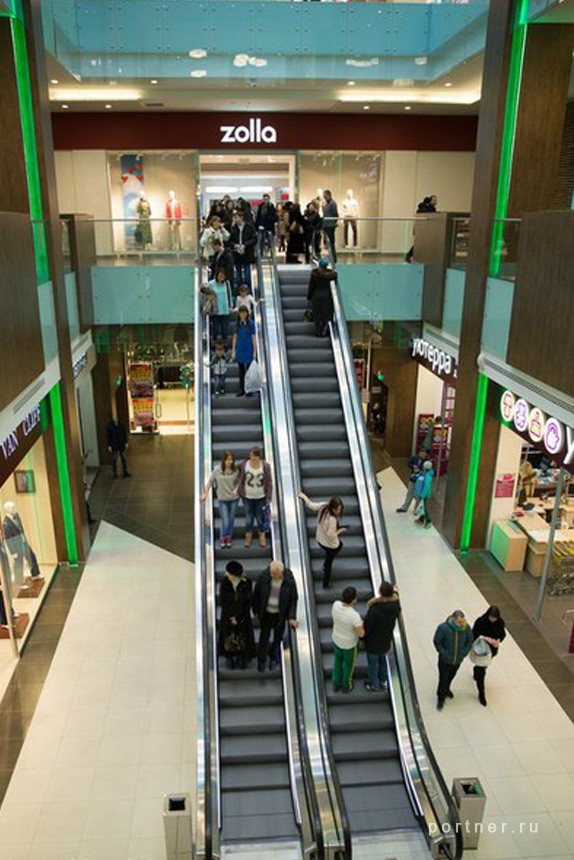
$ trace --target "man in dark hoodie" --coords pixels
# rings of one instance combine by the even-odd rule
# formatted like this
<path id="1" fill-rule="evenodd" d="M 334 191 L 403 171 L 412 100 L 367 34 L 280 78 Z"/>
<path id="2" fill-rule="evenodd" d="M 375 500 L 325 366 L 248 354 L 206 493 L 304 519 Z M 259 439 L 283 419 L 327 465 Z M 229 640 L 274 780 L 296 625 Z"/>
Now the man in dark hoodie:
<path id="1" fill-rule="evenodd" d="M 365 634 L 364 641 L 368 664 L 368 680 L 364 682 L 366 690 L 374 693 L 387 690 L 386 669 L 386 655 L 391 646 L 393 631 L 401 610 L 397 588 L 388 582 L 382 582 L 379 591 L 379 595 L 372 598 L 367 604 L 368 610 L 364 623 Z"/>
<path id="2" fill-rule="evenodd" d="M 470 651 L 473 643 L 473 636 L 472 631 L 466 620 L 464 613 L 460 610 L 456 610 L 446 620 L 437 627 L 433 640 L 434 645 L 438 653 L 438 663 L 439 679 L 437 691 L 437 709 L 442 711 L 446 697 L 453 698 L 454 694 L 449 688 L 461 664 Z"/>

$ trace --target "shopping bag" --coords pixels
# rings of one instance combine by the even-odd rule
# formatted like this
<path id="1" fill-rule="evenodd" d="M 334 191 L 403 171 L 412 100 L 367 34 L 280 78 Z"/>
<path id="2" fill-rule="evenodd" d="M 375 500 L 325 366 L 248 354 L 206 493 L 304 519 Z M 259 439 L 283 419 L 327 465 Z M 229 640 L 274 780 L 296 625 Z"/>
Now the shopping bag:
<path id="1" fill-rule="evenodd" d="M 492 653 L 489 645 L 483 637 L 479 636 L 473 643 L 469 656 L 470 661 L 475 665 L 481 667 L 487 667 L 491 661 L 492 657 Z"/>
<path id="2" fill-rule="evenodd" d="M 246 395 L 260 390 L 262 384 L 260 368 L 256 360 L 253 360 L 248 369 L 245 378 L 245 389 Z"/>

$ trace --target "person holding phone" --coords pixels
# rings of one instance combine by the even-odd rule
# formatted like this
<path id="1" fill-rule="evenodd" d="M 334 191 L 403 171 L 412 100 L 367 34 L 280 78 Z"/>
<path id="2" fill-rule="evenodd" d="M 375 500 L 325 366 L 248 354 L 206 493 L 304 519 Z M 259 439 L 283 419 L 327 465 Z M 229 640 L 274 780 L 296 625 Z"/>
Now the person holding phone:
<path id="1" fill-rule="evenodd" d="M 333 561 L 343 547 L 343 543 L 339 540 L 339 535 L 349 530 L 340 523 L 345 508 L 340 497 L 333 497 L 327 502 L 314 502 L 304 493 L 300 491 L 298 496 L 310 510 L 318 512 L 316 532 L 316 539 L 318 544 L 325 553 L 325 558 L 323 566 L 323 588 L 328 588 L 330 583 Z"/>

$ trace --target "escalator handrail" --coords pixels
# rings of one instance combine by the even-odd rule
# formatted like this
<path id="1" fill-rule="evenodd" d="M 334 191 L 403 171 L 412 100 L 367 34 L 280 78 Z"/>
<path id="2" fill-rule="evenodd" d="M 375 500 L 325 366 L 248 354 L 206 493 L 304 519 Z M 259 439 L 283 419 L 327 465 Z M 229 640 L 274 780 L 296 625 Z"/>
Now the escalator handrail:
<path id="1" fill-rule="evenodd" d="M 315 786 L 321 783 L 320 802 L 322 815 L 327 815 L 329 805 L 332 826 L 323 829 L 326 850 L 340 852 L 346 858 L 350 858 L 352 849 L 350 828 L 334 758 L 327 715 L 328 711 L 322 666 L 323 662 L 316 624 L 316 611 L 306 525 L 302 508 L 298 498 L 286 499 L 294 509 L 296 530 L 295 540 L 289 543 L 289 550 L 298 558 L 293 566 L 299 570 L 301 584 L 300 593 L 305 602 L 305 613 L 308 620 L 307 631 L 308 643 L 305 668 L 311 675 L 310 687 L 313 692 L 313 702 L 307 704 L 307 720 L 313 720 L 312 730 L 316 733 L 318 754 L 312 754 L 312 760 L 317 770 L 314 774 Z M 283 394 L 283 410 L 281 430 L 284 434 L 280 448 L 282 457 L 287 459 L 287 470 L 299 484 L 300 475 L 296 436 L 291 406 L 292 398 L 289 373 L 286 361 L 287 356 L 276 257 L 272 246 L 271 250 L 274 278 L 274 288 L 271 295 L 266 297 L 266 313 L 272 304 L 275 308 L 275 327 L 277 339 L 277 374 Z"/>
<path id="2" fill-rule="evenodd" d="M 195 430 L 194 449 L 195 471 L 194 489 L 195 505 L 195 545 L 196 549 L 195 576 L 196 673 L 198 709 L 197 767 L 196 854 L 198 860 L 211 860 L 219 857 L 220 796 L 219 785 L 219 739 L 217 715 L 217 674 L 215 640 L 215 609 L 214 576 L 205 574 L 214 570 L 212 504 L 200 505 L 199 497 L 211 472 L 210 378 L 205 369 L 209 346 L 208 328 L 200 308 L 199 285 L 202 269 L 199 265 L 194 300 L 195 326 L 194 360 L 195 364 Z"/>
<path id="3" fill-rule="evenodd" d="M 433 828 L 434 834 L 444 836 L 443 846 L 454 857 L 462 857 L 462 837 L 458 823 L 458 814 L 431 747 L 421 714 L 403 621 L 400 617 L 394 636 L 394 658 L 398 670 L 408 723 L 407 729 L 420 778 L 440 832 Z M 371 573 L 375 594 L 382 579 L 396 583 L 390 548 L 377 487 L 369 442 L 359 397 L 348 331 L 342 310 L 342 304 L 339 285 L 335 282 L 332 286 L 334 309 L 334 321 L 332 331 L 337 333 L 341 345 L 342 365 L 347 381 L 347 391 L 353 412 L 354 429 L 357 435 L 358 445 L 363 474 L 362 484 L 367 493 L 371 525 L 374 533 L 373 540 L 367 543 L 378 559 L 378 578 L 371 565 Z M 440 799 L 443 811 L 436 810 L 436 798 Z M 398 742 L 403 743 L 404 737 L 401 731 L 397 731 Z M 442 824 L 451 826 L 449 833 L 443 833 Z M 449 849 L 454 835 L 455 845 L 454 855 Z M 429 824 L 426 835 L 430 838 L 431 829 Z M 410 697 L 406 695 L 405 685 L 410 692 Z M 419 736 L 416 741 L 413 732 Z"/>

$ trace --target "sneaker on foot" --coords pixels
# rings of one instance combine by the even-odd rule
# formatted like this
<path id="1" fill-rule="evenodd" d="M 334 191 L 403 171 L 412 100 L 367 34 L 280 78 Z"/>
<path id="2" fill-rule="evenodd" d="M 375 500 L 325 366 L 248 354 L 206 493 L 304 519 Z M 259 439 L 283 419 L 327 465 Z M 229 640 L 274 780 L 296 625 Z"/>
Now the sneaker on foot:
<path id="1" fill-rule="evenodd" d="M 446 694 L 449 699 L 453 699 L 454 697 L 454 695 L 452 691 L 450 690 L 448 690 Z"/>
<path id="2" fill-rule="evenodd" d="M 441 711 L 444 707 L 444 702 L 445 701 L 439 700 L 437 702 L 437 710 Z"/>
<path id="3" fill-rule="evenodd" d="M 367 691 L 372 693 L 376 693 L 381 691 L 381 687 L 380 686 L 376 686 L 374 687 L 370 685 L 368 681 L 364 681 L 364 686 Z"/>
<path id="4" fill-rule="evenodd" d="M 407 512 L 407 509 L 402 507 L 400 507 L 396 509 L 397 514 L 398 513 Z"/>

